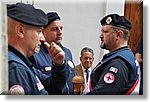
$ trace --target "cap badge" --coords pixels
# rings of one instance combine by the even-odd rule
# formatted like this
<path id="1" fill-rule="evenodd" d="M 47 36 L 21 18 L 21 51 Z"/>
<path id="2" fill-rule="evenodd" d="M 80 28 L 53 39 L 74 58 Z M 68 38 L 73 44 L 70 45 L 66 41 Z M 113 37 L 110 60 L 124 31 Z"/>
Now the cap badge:
<path id="1" fill-rule="evenodd" d="M 109 24 L 112 22 L 112 18 L 110 17 L 109 16 L 106 20 L 106 23 Z"/>

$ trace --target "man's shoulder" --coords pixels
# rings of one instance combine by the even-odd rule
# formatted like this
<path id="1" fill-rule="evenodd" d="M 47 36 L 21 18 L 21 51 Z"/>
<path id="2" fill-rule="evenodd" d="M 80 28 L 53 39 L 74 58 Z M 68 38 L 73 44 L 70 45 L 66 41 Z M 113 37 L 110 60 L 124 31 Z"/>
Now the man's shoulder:
<path id="1" fill-rule="evenodd" d="M 76 75 L 83 76 L 83 74 L 81 64 L 77 65 L 76 64 L 75 70 L 76 68 Z"/>
<path id="2" fill-rule="evenodd" d="M 9 62 L 9 71 L 15 70 L 15 71 L 19 72 L 23 71 L 27 71 L 28 69 L 26 65 L 22 63 L 16 61 L 13 61 Z"/>
<path id="3" fill-rule="evenodd" d="M 81 64 L 79 64 L 75 66 L 76 71 L 77 70 L 81 70 L 82 69 Z"/>
<path id="4" fill-rule="evenodd" d="M 74 67 L 78 68 L 81 67 L 81 64 L 79 64 Z"/>
<path id="5" fill-rule="evenodd" d="M 91 69 L 92 71 L 95 67 L 93 64 L 91 67 Z"/>
<path id="6" fill-rule="evenodd" d="M 71 51 L 68 47 L 64 47 L 63 45 L 63 49 L 66 51 L 71 53 Z"/>
<path id="7" fill-rule="evenodd" d="M 9 51 L 8 58 L 9 66 L 9 70 L 13 69 L 18 70 L 26 70 L 27 66 L 28 67 L 25 62 L 20 58 L 22 57 L 18 57 L 15 53 Z"/>

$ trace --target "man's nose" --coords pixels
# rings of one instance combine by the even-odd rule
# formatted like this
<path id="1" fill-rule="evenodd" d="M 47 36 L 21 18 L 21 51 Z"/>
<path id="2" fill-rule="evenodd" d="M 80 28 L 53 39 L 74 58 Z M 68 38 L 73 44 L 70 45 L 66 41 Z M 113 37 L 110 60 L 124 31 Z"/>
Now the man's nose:
<path id="1" fill-rule="evenodd" d="M 100 33 L 99 39 L 100 37 L 100 40 L 103 36 L 103 33 Z"/>
<path id="2" fill-rule="evenodd" d="M 62 29 L 60 27 L 58 30 L 58 34 L 62 34 Z"/>
<path id="3" fill-rule="evenodd" d="M 87 61 L 89 61 L 89 58 L 87 58 Z"/>

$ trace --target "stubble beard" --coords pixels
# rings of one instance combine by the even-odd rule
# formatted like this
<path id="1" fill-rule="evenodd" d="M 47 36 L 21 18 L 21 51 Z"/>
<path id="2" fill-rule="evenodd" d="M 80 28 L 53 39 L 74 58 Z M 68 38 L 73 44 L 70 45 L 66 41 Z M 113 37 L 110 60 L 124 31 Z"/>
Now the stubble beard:
<path id="1" fill-rule="evenodd" d="M 105 43 L 103 42 L 101 42 L 100 46 L 102 49 L 106 49 Z"/>

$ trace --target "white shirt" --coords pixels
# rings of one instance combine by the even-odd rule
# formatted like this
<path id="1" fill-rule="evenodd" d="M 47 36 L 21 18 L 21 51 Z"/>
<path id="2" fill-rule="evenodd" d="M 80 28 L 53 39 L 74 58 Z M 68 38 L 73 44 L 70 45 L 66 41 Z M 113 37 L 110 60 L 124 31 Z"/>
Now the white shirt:
<path id="1" fill-rule="evenodd" d="M 85 94 L 89 92 L 90 92 L 89 84 L 90 86 L 89 82 L 90 84 L 90 77 L 92 70 L 91 66 L 90 68 L 88 68 L 89 75 L 88 78 L 88 82 L 86 82 L 86 74 L 88 74 L 84 71 L 86 70 L 81 63 L 82 70 L 84 75 L 85 83 L 85 88 L 83 92 L 83 94 Z"/>

